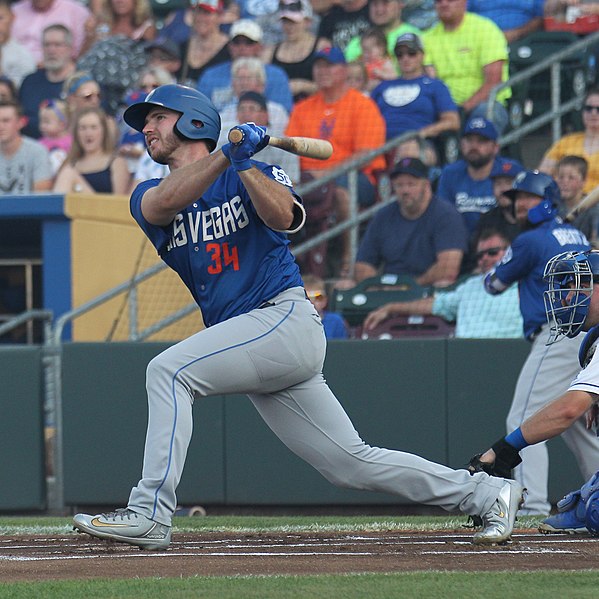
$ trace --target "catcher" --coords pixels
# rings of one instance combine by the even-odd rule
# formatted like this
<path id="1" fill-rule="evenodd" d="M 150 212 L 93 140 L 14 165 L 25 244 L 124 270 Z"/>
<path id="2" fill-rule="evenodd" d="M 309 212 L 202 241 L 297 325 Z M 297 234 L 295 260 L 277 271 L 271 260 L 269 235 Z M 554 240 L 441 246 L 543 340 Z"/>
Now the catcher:
<path id="1" fill-rule="evenodd" d="M 581 331 L 588 331 L 580 347 L 579 360 L 582 369 L 565 394 L 545 406 L 523 422 L 521 426 L 496 442 L 484 453 L 475 455 L 470 461 L 469 469 L 472 474 L 483 471 L 490 475 L 510 478 L 512 469 L 521 462 L 519 451 L 528 446 L 545 441 L 560 434 L 570 427 L 576 420 L 586 414 L 587 429 L 594 429 L 599 436 L 598 419 L 599 385 L 599 355 L 596 351 L 599 339 L 599 251 L 588 250 L 583 252 L 566 252 L 553 257 L 547 264 L 543 276 L 548 285 L 544 298 L 546 315 L 551 329 L 551 335 L 548 344 L 554 343 L 564 336 L 574 337 Z M 543 533 L 566 532 L 589 532 L 599 535 L 599 470 L 577 491 L 571 492 L 557 503 L 558 513 L 544 520 L 538 529 Z"/>

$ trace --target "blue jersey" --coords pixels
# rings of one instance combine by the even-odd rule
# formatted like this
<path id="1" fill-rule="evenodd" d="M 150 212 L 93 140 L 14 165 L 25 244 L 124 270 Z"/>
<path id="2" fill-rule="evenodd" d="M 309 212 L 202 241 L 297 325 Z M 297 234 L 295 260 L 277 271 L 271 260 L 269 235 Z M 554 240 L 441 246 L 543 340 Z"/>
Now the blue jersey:
<path id="1" fill-rule="evenodd" d="M 463 160 L 459 160 L 454 163 L 448 165 L 443 168 L 438 183 L 436 192 L 438 197 L 454 205 L 463 217 L 470 234 L 474 233 L 481 215 L 487 212 L 497 205 L 493 190 L 493 181 L 488 177 L 481 180 L 473 180 L 467 171 L 467 163 Z M 504 158 L 496 156 L 493 169 L 504 162 Z"/>
<path id="2" fill-rule="evenodd" d="M 408 131 L 419 130 L 438 121 L 441 113 L 453 111 L 457 112 L 458 108 L 453 100 L 447 87 L 441 80 L 424 76 L 413 79 L 398 79 L 381 82 L 370 94 L 372 99 L 377 105 L 386 123 L 386 140 L 391 139 Z"/>
<path id="3" fill-rule="evenodd" d="M 152 179 L 140 184 L 133 192 L 130 202 L 131 213 L 156 248 L 161 258 L 180 276 L 201 309 L 205 325 L 210 326 L 254 309 L 286 289 L 303 285 L 298 267 L 288 247 L 287 234 L 272 230 L 264 224 L 257 214 L 249 195 L 235 170 L 230 167 L 207 189 L 203 196 L 176 215 L 172 223 L 163 227 L 150 224 L 144 218 L 141 211 L 141 202 L 144 192 L 160 183 L 161 179 Z M 292 188 L 288 176 L 278 167 L 252 161 L 266 176 Z"/>
<path id="4" fill-rule="evenodd" d="M 547 322 L 544 305 L 544 292 L 548 286 L 543 280 L 543 274 L 547 261 L 557 254 L 567 251 L 584 251 L 591 248 L 583 233 L 565 223 L 559 218 L 554 218 L 539 225 L 533 229 L 525 231 L 516 237 L 502 259 L 492 272 L 503 284 L 508 286 L 517 281 L 519 288 L 519 301 L 524 323 L 524 333 L 527 338 L 537 332 L 540 326 Z"/>

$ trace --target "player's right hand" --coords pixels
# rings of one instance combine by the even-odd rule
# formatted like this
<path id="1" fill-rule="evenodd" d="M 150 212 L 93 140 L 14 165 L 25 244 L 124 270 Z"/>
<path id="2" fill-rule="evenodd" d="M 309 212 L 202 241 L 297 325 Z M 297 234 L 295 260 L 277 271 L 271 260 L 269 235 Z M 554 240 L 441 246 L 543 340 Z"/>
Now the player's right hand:
<path id="1" fill-rule="evenodd" d="M 234 168 L 238 172 L 250 169 L 252 165 L 250 158 L 256 153 L 263 149 L 268 143 L 269 137 L 266 133 L 266 128 L 250 122 L 234 127 L 242 132 L 243 136 L 242 140 L 238 143 L 228 143 L 224 145 L 222 149 Z"/>

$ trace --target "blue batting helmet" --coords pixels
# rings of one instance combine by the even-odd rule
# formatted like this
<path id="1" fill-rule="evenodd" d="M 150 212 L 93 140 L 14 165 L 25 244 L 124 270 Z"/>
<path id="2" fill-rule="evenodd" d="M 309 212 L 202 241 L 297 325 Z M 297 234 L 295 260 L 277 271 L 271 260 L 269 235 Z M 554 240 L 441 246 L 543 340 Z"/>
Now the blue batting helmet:
<path id="1" fill-rule="evenodd" d="M 544 299 L 546 315 L 551 329 L 550 344 L 558 340 L 561 335 L 574 337 L 582 330 L 588 311 L 595 283 L 599 284 L 599 251 L 588 250 L 579 252 L 566 252 L 556 255 L 547 262 L 544 273 L 544 279 L 548 284 L 548 288 L 544 293 Z"/>
<path id="2" fill-rule="evenodd" d="M 197 90 L 192 88 L 177 84 L 167 84 L 159 87 L 148 94 L 144 101 L 133 104 L 124 112 L 123 118 L 128 125 L 141 132 L 145 125 L 146 118 L 151 109 L 155 107 L 164 107 L 182 114 L 174 126 L 175 132 L 183 138 L 189 140 L 207 140 L 210 151 L 215 149 L 220 132 L 221 122 L 219 113 L 209 98 Z"/>
<path id="3" fill-rule="evenodd" d="M 531 224 L 535 225 L 550 219 L 554 217 L 557 213 L 557 208 L 560 203 L 561 197 L 558 185 L 552 177 L 536 170 L 531 171 L 524 171 L 517 175 L 513 181 L 512 188 L 503 193 L 514 202 L 518 192 L 526 192 L 538 196 L 542 198 L 542 202 L 528 211 L 528 219 Z"/>

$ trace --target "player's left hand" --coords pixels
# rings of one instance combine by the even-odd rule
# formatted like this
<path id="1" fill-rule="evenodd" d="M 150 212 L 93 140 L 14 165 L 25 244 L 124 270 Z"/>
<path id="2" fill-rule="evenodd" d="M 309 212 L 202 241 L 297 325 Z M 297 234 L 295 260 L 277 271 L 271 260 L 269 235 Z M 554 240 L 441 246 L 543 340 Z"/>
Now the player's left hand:
<path id="1" fill-rule="evenodd" d="M 256 153 L 263 149 L 268 143 L 269 137 L 266 133 L 266 128 L 251 122 L 234 127 L 243 133 L 243 139 L 238 143 L 234 144 L 230 142 L 226 144 L 222 147 L 222 151 L 229 160 L 234 168 L 238 172 L 250 169 L 252 167 L 250 158 Z"/>

